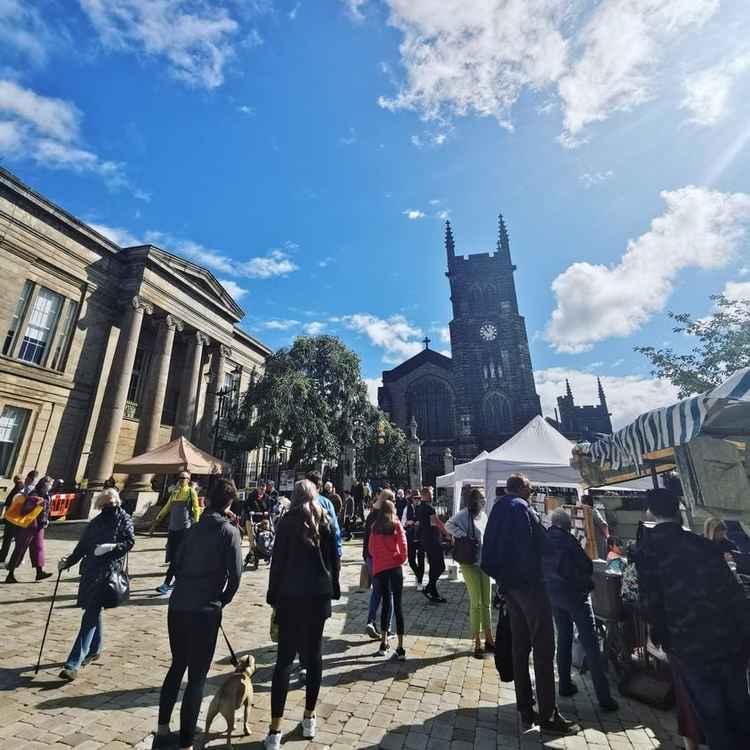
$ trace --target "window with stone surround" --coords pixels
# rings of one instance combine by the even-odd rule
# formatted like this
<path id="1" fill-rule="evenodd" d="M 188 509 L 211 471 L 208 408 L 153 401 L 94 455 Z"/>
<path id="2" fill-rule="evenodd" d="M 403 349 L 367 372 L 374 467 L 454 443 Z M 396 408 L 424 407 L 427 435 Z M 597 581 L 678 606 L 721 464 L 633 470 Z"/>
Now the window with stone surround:
<path id="1" fill-rule="evenodd" d="M 16 460 L 30 414 L 29 410 L 5 404 L 0 415 L 0 475 L 9 476 L 15 469 Z"/>
<path id="2" fill-rule="evenodd" d="M 24 284 L 7 331 L 2 351 L 4 355 L 29 363 L 60 371 L 64 370 L 68 346 L 73 330 L 77 309 L 77 303 L 58 293 L 27 279 Z"/>

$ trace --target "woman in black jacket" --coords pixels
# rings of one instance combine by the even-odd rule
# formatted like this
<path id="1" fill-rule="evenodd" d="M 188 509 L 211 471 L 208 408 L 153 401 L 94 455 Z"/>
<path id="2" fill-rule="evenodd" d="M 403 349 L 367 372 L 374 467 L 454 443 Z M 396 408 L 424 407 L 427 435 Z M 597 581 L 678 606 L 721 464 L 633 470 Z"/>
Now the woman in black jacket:
<path id="1" fill-rule="evenodd" d="M 102 511 L 86 527 L 77 545 L 71 555 L 58 561 L 58 570 L 63 571 L 80 562 L 80 580 L 76 605 L 84 610 L 80 630 L 69 656 L 59 676 L 68 682 L 77 678 L 78 670 L 100 657 L 102 648 L 101 591 L 102 585 L 111 569 L 122 569 L 125 555 L 134 546 L 134 528 L 130 515 L 122 509 L 118 491 L 112 487 L 101 491 L 96 500 L 96 507 Z"/>
<path id="2" fill-rule="evenodd" d="M 326 511 L 316 502 L 317 490 L 312 482 L 303 479 L 295 484 L 290 510 L 281 518 L 277 528 L 271 565 L 267 602 L 275 608 L 279 632 L 277 659 L 273 676 L 271 701 L 272 715 L 269 733 L 265 740 L 266 750 L 278 750 L 281 742 L 280 726 L 283 717 L 292 665 L 297 652 L 307 670 L 306 687 L 306 702 L 303 721 L 303 738 L 313 739 L 316 731 L 315 709 L 322 678 L 322 637 L 325 620 L 331 616 L 331 600 L 340 598 L 338 561 L 335 535 Z"/>

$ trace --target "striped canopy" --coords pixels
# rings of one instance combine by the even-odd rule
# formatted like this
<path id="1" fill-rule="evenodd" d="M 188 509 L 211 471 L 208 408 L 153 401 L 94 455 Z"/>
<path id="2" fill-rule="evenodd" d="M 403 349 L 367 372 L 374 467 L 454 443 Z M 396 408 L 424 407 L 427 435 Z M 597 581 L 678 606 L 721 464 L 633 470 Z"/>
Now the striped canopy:
<path id="1" fill-rule="evenodd" d="M 615 433 L 592 444 L 589 449 L 589 455 L 592 461 L 615 471 L 644 466 L 644 455 L 685 444 L 701 433 L 726 437 L 750 434 L 750 368 L 745 368 L 736 372 L 723 384 L 703 394 L 685 399 L 673 405 L 644 413 L 633 422 Z"/>

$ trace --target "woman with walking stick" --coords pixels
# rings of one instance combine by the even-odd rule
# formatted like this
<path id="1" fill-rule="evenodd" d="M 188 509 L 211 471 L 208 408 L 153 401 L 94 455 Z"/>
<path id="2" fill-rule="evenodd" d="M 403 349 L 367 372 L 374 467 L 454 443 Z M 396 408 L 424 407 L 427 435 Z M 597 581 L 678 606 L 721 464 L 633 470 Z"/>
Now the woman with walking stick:
<path id="1" fill-rule="evenodd" d="M 102 511 L 86 527 L 72 554 L 58 562 L 58 570 L 62 572 L 80 562 L 80 580 L 76 605 L 84 610 L 78 635 L 66 662 L 59 676 L 66 681 L 73 681 L 77 677 L 79 669 L 98 659 L 102 650 L 102 588 L 108 574 L 114 569 L 122 570 L 124 558 L 134 544 L 134 527 L 130 515 L 122 509 L 118 491 L 112 487 L 102 491 L 96 499 L 96 508 Z"/>

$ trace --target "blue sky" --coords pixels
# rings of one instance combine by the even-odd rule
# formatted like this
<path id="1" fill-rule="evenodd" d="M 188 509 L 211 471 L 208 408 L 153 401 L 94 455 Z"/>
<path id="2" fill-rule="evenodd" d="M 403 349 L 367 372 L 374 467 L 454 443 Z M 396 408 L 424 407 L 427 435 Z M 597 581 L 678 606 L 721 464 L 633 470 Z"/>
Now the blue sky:
<path id="1" fill-rule="evenodd" d="M 602 375 L 617 425 L 675 396 L 672 387 L 649 379 L 647 364 L 632 346 L 673 340 L 666 309 L 707 314 L 710 293 L 750 296 L 750 184 L 750 18 L 743 0 L 420 0 L 106 0 L 0 0 L 0 161 L 36 189 L 124 245 L 148 240 L 210 267 L 248 312 L 244 327 L 273 347 L 287 344 L 298 333 L 326 331 L 339 335 L 362 356 L 364 374 L 374 388 L 380 372 L 416 352 L 425 333 L 440 350 L 450 314 L 442 237 L 444 218 L 452 220 L 458 252 L 488 251 L 496 242 L 497 213 L 502 210 L 510 231 L 520 304 L 526 318 L 539 391 L 547 413 L 568 376 L 581 400 L 593 399 L 596 375 Z"/>

